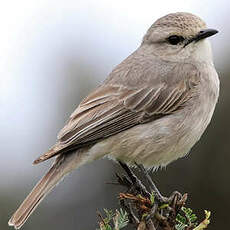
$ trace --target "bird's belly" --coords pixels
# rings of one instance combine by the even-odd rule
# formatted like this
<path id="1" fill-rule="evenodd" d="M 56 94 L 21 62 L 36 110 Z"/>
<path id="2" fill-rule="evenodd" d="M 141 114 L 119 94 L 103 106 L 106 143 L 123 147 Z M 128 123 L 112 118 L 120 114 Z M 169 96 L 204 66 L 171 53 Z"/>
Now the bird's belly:
<path id="1" fill-rule="evenodd" d="M 171 121 L 167 117 L 167 119 L 158 122 L 154 122 L 151 124 L 145 124 L 135 128 L 126 134 L 122 135 L 114 144 L 110 146 L 110 157 L 124 161 L 131 165 L 136 162 L 137 163 L 142 164 L 146 167 L 149 168 L 165 166 L 171 162 L 187 154 L 192 147 L 198 140 L 202 134 L 200 131 L 195 128 L 189 127 L 189 128 L 184 126 L 184 122 L 178 123 L 177 124 Z"/>
<path id="2" fill-rule="evenodd" d="M 200 138 L 210 121 L 214 109 L 214 105 L 207 109 L 212 111 L 198 110 L 194 110 L 192 109 L 186 113 L 182 112 L 176 114 L 168 115 L 160 119 L 145 124 L 141 124 L 99 142 L 92 147 L 89 152 L 93 159 L 100 158 L 103 156 L 107 156 L 113 159 L 121 160 L 131 165 L 135 163 L 143 164 L 145 167 L 150 168 L 164 166 L 188 153 L 192 147 Z"/>

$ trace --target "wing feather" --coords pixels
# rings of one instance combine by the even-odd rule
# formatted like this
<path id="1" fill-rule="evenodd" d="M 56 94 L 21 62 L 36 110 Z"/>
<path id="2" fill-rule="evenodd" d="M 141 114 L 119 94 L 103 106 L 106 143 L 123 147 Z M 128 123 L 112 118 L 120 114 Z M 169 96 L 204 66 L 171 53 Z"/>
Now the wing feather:
<path id="1" fill-rule="evenodd" d="M 197 84 L 194 77 L 189 77 L 189 73 L 188 76 L 184 77 L 179 76 L 177 82 L 164 81 L 156 82 L 156 84 L 147 84 L 134 87 L 124 86 L 126 85 L 111 84 L 107 83 L 99 87 L 85 99 L 81 103 L 78 107 L 72 114 L 68 122 L 58 135 L 58 142 L 52 149 L 38 158 L 34 163 L 38 163 L 47 159 L 57 154 L 79 148 L 83 146 L 92 144 L 100 140 L 125 130 L 141 123 L 144 123 L 167 115 L 177 110 L 187 101 L 192 97 Z M 131 70 L 127 72 L 131 75 Z"/>

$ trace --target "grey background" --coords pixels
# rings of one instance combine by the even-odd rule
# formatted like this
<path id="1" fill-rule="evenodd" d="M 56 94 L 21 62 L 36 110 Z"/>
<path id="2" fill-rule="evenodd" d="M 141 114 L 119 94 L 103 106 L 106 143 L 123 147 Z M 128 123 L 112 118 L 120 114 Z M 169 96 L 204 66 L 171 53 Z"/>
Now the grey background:
<path id="1" fill-rule="evenodd" d="M 230 111 L 229 107 L 230 95 L 229 91 L 230 81 L 229 75 L 230 71 L 229 60 L 230 49 L 229 42 L 229 14 L 230 8 L 228 0 L 212 1 L 135 1 L 89 1 L 48 1 L 22 0 L 20 1 L 1 1 L 0 16 L 0 27 L 1 31 L 0 42 L 0 144 L 0 230 L 9 229 L 7 222 L 10 216 L 50 165 L 51 161 L 35 166 L 31 164 L 34 159 L 49 148 L 55 142 L 57 133 L 61 129 L 73 110 L 86 95 L 107 76 L 114 66 L 118 64 L 138 47 L 147 28 L 159 17 L 171 12 L 184 11 L 195 13 L 204 19 L 210 27 L 218 29 L 220 33 L 211 39 L 212 41 L 216 67 L 221 79 L 221 95 L 212 122 L 200 141 L 192 150 L 190 155 L 171 164 L 164 170 L 156 172 L 152 175 L 158 186 L 165 195 L 176 189 L 190 194 L 188 204 L 202 217 L 204 208 L 212 211 L 212 219 L 209 229 L 228 229 L 229 223 L 228 213 L 230 185 L 229 180 L 229 139 L 230 135 L 229 122 Z M 104 183 L 115 180 L 114 172 L 121 170 L 114 162 L 104 159 L 92 163 L 81 168 L 70 175 L 46 198 L 22 229 L 28 230 L 47 229 L 69 229 L 95 229 L 97 224 L 97 217 L 96 210 L 118 207 L 116 197 L 121 188 Z"/>

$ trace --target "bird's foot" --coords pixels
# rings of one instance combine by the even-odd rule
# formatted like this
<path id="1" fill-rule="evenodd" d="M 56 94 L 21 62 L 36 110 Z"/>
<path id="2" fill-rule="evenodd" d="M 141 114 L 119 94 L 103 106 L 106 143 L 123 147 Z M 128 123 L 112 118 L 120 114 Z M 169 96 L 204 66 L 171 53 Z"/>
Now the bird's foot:
<path id="1" fill-rule="evenodd" d="M 118 182 L 118 184 L 124 186 L 129 189 L 124 193 L 120 193 L 119 198 L 120 204 L 123 209 L 128 213 L 129 221 L 137 226 L 137 229 L 144 229 L 151 230 L 160 229 L 159 226 L 164 227 L 163 229 L 172 229 L 171 226 L 174 226 L 176 217 L 181 208 L 185 205 L 185 202 L 187 198 L 187 194 L 182 195 L 176 191 L 174 192 L 168 197 L 163 196 L 159 191 L 149 175 L 146 169 L 141 165 L 136 164 L 148 184 L 147 188 L 137 177 L 129 167 L 123 162 L 119 162 L 122 167 L 125 171 L 127 175 L 121 175 L 116 174 Z"/>
<path id="2" fill-rule="evenodd" d="M 128 177 L 124 176 L 120 176 L 117 174 L 116 174 L 118 178 L 118 182 L 122 185 L 126 186 L 130 190 L 135 193 L 140 194 L 147 197 L 151 195 L 147 190 L 145 186 L 143 184 L 136 176 L 133 172 L 127 165 L 128 164 L 122 163 L 124 162 L 119 161 L 119 163 L 123 169 L 124 169 L 127 174 Z"/>
<path id="3" fill-rule="evenodd" d="M 169 199 L 163 196 L 162 195 L 158 189 L 148 173 L 148 172 L 144 167 L 143 165 L 139 164 L 136 163 L 136 165 L 144 176 L 145 176 L 146 179 L 151 191 L 154 195 L 156 199 L 160 204 L 165 203 L 167 203 L 168 200 Z"/>
<path id="4" fill-rule="evenodd" d="M 170 203 L 172 203 L 175 199 L 179 201 L 182 197 L 182 195 L 177 191 L 175 191 L 168 197 L 163 196 L 158 189 L 150 176 L 148 172 L 144 167 L 143 165 L 139 164 L 136 163 L 136 165 L 139 169 L 146 179 L 151 192 L 149 192 L 143 184 L 137 177 L 133 172 L 128 165 L 120 161 L 119 162 L 119 163 L 125 171 L 127 173 L 128 177 L 124 175 L 120 176 L 117 173 L 116 175 L 118 179 L 119 184 L 123 185 L 129 188 L 130 189 L 135 189 L 137 193 L 142 194 L 145 196 L 151 197 L 152 193 L 159 205 Z"/>

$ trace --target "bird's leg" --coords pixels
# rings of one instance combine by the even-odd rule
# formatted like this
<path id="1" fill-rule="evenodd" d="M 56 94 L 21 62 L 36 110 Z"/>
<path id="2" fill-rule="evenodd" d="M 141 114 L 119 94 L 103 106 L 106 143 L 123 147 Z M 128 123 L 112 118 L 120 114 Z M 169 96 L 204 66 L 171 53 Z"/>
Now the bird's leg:
<path id="1" fill-rule="evenodd" d="M 151 194 L 148 192 L 146 188 L 142 183 L 135 175 L 132 171 L 127 165 L 128 164 L 122 163 L 124 162 L 119 161 L 119 163 L 123 169 L 124 169 L 132 183 L 135 188 L 135 190 L 139 192 L 140 193 L 141 193 L 145 196 L 150 197 Z"/>
<path id="2" fill-rule="evenodd" d="M 150 188 L 154 194 L 156 198 L 156 200 L 160 202 L 161 203 L 167 203 L 169 202 L 169 198 L 167 198 L 161 195 L 160 191 L 158 189 L 152 180 L 147 171 L 144 167 L 144 166 L 140 164 L 136 164 L 137 166 L 140 170 L 145 176 L 150 187 Z"/>
<path id="3" fill-rule="evenodd" d="M 169 197 L 165 197 L 161 195 L 160 191 L 159 191 L 154 183 L 151 178 L 147 171 L 144 167 L 144 166 L 140 164 L 136 164 L 137 166 L 140 170 L 145 176 L 147 180 L 147 181 L 149 184 L 150 188 L 154 193 L 156 197 L 157 200 L 161 203 L 170 203 L 174 201 L 175 200 L 179 200 L 183 197 L 182 196 L 178 191 L 174 191 Z"/>
<path id="4" fill-rule="evenodd" d="M 119 162 L 119 163 L 123 169 L 124 169 L 128 176 L 128 178 L 124 177 L 126 176 L 121 177 L 117 175 L 119 183 L 124 185 L 130 188 L 133 187 L 135 193 L 142 194 L 144 197 L 141 198 L 148 197 L 146 198 L 150 199 L 151 195 L 147 190 L 146 188 L 129 167 L 124 163 L 120 161 Z M 138 229 L 140 228 L 139 224 L 141 224 L 143 217 L 143 209 L 142 211 L 140 207 L 141 212 L 139 214 L 137 211 L 138 217 L 139 215 L 140 221 L 134 213 L 133 209 L 133 205 L 131 203 L 125 204 L 125 202 L 122 198 L 120 201 L 121 205 L 127 212 L 129 216 L 130 221 L 133 223 L 138 225 Z M 157 212 L 158 205 L 156 202 L 151 209 L 151 212 L 145 217 L 146 221 L 146 228 L 144 229 L 152 230 L 156 230 L 156 229 L 151 219 L 155 214 L 156 210 Z"/>

